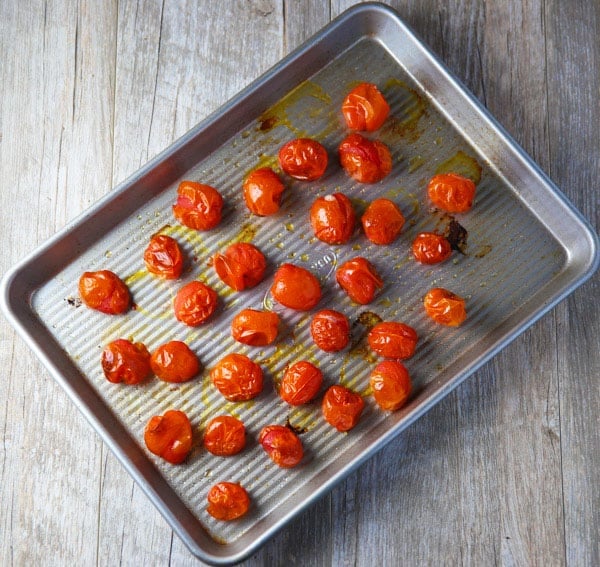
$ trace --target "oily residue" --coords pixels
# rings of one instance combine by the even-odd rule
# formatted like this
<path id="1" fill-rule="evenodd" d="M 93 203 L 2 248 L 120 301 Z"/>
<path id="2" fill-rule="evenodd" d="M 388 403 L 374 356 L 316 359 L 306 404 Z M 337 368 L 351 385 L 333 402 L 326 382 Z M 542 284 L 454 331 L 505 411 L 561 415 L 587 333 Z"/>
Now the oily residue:
<path id="1" fill-rule="evenodd" d="M 244 242 L 249 243 L 253 241 L 257 233 L 258 229 L 255 225 L 248 223 L 242 225 L 240 230 L 234 239 L 235 242 Z"/>
<path id="2" fill-rule="evenodd" d="M 420 96 L 418 92 L 399 79 L 395 78 L 390 78 L 386 83 L 384 89 L 389 99 L 393 101 L 394 99 L 399 98 L 399 109 L 389 116 L 382 130 L 386 133 L 415 141 L 420 137 L 421 133 L 418 128 L 418 124 L 422 116 L 426 114 L 427 110 L 427 102 Z"/>
<path id="3" fill-rule="evenodd" d="M 436 174 L 449 173 L 455 173 L 471 179 L 476 185 L 481 181 L 482 168 L 476 159 L 461 150 L 447 160 L 438 165 L 435 171 Z"/>
<path id="4" fill-rule="evenodd" d="M 475 254 L 475 258 L 482 258 L 484 257 L 492 251 L 492 246 L 488 244 L 484 245 L 483 244 Z"/>

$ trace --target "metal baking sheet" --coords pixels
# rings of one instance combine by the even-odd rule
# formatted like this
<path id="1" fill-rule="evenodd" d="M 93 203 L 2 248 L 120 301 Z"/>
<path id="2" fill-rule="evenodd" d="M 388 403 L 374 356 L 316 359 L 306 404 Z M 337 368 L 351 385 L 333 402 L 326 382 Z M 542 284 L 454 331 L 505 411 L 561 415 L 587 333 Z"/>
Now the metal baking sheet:
<path id="1" fill-rule="evenodd" d="M 598 239 L 583 218 L 505 132 L 388 7 L 369 3 L 349 10 L 143 168 L 8 273 L 3 280 L 3 308 L 7 316 L 194 554 L 213 565 L 239 561 L 417 418 L 594 272 L 598 265 Z M 379 84 L 393 111 L 383 127 L 373 135 L 390 146 L 394 164 L 391 175 L 376 185 L 359 185 L 344 175 L 337 162 L 336 148 L 346 133 L 339 106 L 347 91 L 360 80 Z M 366 349 L 360 315 L 367 310 L 386 320 L 399 320 L 414 326 L 421 337 L 415 357 L 405 362 L 416 386 L 409 405 L 394 414 L 378 411 L 368 391 L 368 375 L 376 360 Z M 306 218 L 314 197 L 336 191 L 347 193 L 360 213 L 374 197 L 393 198 L 408 219 L 403 235 L 393 246 L 375 247 L 357 230 L 348 245 L 330 246 L 314 240 Z M 152 350 L 168 339 L 184 340 L 199 355 L 205 371 L 190 383 L 173 385 L 154 379 L 133 388 L 110 383 L 103 377 L 99 359 L 104 344 L 119 337 L 132 337 Z M 287 179 L 282 208 L 277 215 L 263 219 L 249 214 L 239 191 L 245 174 L 261 165 L 277 166 L 276 155 L 283 142 L 300 135 L 319 139 L 330 152 L 330 164 L 324 178 L 311 184 Z M 479 178 L 474 210 L 455 218 L 468 232 L 467 249 L 442 265 L 427 267 L 410 260 L 409 246 L 418 231 L 444 228 L 450 219 L 431 210 L 425 195 L 426 183 L 437 171 L 456 170 Z M 285 261 L 311 268 L 321 278 L 324 294 L 319 306 L 340 309 L 353 323 L 351 347 L 334 355 L 317 351 L 308 334 L 309 314 L 295 313 L 273 304 L 268 293 L 272 272 Z M 307 358 L 322 367 L 327 385 L 340 382 L 364 394 L 367 407 L 357 428 L 343 435 L 327 425 L 321 417 L 319 401 L 292 410 L 278 398 L 274 386 L 288 362 Z M 265 391 L 250 403 L 227 403 L 210 384 L 207 371 L 225 352 L 245 352 L 260 363 L 267 376 Z M 170 466 L 146 451 L 142 430 L 151 416 L 173 408 L 184 410 L 193 422 L 196 442 L 185 464 Z M 223 286 L 208 263 L 213 253 L 236 241 L 250 241 L 264 251 L 269 264 L 267 280 L 251 291 L 236 293 Z M 178 183 L 187 178 L 216 186 L 227 202 L 219 229 L 203 234 L 178 225 L 171 213 Z M 132 291 L 136 309 L 123 316 L 108 317 L 80 306 L 76 284 L 83 270 L 111 269 L 122 276 Z M 283 320 L 281 340 L 274 347 L 254 348 L 234 344 L 229 332 L 231 317 L 244 307 L 277 309 Z M 362 308 L 352 303 L 334 283 L 335 265 L 360 254 L 372 260 L 386 283 L 373 304 Z M 221 308 L 209 324 L 192 330 L 174 320 L 171 303 L 180 284 L 199 278 L 218 290 Z M 228 459 L 211 456 L 200 447 L 203 424 L 217 413 L 232 413 L 245 421 L 250 441 L 242 454 Z M 158 281 L 145 271 L 141 255 L 151 234 L 166 232 L 181 242 L 188 264 L 180 282 Z M 257 443 L 257 434 L 265 424 L 288 422 L 299 430 L 307 453 L 300 466 L 285 471 L 270 462 Z M 207 489 L 219 480 L 241 481 L 254 502 L 247 517 L 226 524 L 212 519 L 205 511 Z M 433 286 L 444 286 L 467 298 L 468 321 L 457 329 L 440 328 L 426 318 L 420 305 L 424 291 Z"/>

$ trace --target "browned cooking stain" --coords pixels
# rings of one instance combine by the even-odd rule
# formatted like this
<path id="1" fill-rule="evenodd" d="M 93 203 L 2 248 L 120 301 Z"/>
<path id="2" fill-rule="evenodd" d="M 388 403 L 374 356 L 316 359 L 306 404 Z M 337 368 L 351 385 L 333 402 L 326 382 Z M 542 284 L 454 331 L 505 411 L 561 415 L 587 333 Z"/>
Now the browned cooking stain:
<path id="1" fill-rule="evenodd" d="M 477 160 L 460 149 L 451 157 L 438 165 L 435 171 L 436 174 L 449 173 L 455 173 L 471 179 L 476 185 L 480 182 L 482 173 L 482 167 Z"/>

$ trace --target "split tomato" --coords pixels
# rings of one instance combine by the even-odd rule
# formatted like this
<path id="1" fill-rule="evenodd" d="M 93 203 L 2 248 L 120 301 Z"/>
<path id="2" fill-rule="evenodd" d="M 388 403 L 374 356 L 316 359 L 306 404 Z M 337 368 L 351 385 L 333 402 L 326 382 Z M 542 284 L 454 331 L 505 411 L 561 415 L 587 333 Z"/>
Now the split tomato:
<path id="1" fill-rule="evenodd" d="M 270 168 L 260 168 L 253 171 L 248 175 L 243 184 L 243 193 L 246 204 L 249 210 L 253 213 L 260 216 L 267 216 L 275 214 L 279 211 L 284 186 L 278 175 Z"/>
<path id="2" fill-rule="evenodd" d="M 375 84 L 363 82 L 352 89 L 345 98 L 342 104 L 342 112 L 349 129 L 362 131 L 374 131 L 381 127 L 389 113 L 390 108 L 386 100 Z"/>
<path id="3" fill-rule="evenodd" d="M 275 312 L 250 309 L 244 309 L 234 317 L 231 324 L 231 333 L 233 338 L 238 342 L 252 346 L 265 346 L 274 342 L 278 333 L 279 317 Z"/>

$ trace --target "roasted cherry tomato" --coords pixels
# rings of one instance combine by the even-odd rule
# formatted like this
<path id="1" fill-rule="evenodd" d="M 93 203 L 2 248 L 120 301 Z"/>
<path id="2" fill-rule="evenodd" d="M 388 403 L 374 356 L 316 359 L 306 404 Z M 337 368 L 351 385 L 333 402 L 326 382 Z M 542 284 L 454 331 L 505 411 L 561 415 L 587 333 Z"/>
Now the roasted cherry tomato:
<path id="1" fill-rule="evenodd" d="M 195 230 L 206 231 L 215 227 L 220 223 L 222 214 L 223 201 L 222 197 L 216 189 L 210 186 L 191 181 L 182 181 L 178 188 L 178 197 L 176 203 L 173 207 L 173 212 L 176 219 L 182 224 Z"/>
<path id="2" fill-rule="evenodd" d="M 390 107 L 376 85 L 364 82 L 358 85 L 350 91 L 344 100 L 342 106 L 342 112 L 349 129 L 362 131 L 374 131 L 381 127 L 389 113 Z"/>
<path id="3" fill-rule="evenodd" d="M 371 349 L 378 354 L 387 358 L 406 359 L 413 356 L 418 340 L 417 332 L 411 327 L 403 323 L 395 322 L 380 322 L 372 327 L 367 337 L 368 343 Z"/>
<path id="4" fill-rule="evenodd" d="M 416 236 L 412 244 L 412 253 L 416 260 L 421 263 L 430 265 L 442 262 L 450 257 L 452 253 L 451 244 L 445 236 L 436 233 L 428 232 L 422 232 Z"/>
<path id="5" fill-rule="evenodd" d="M 370 376 L 370 386 L 372 390 L 375 401 L 383 410 L 394 411 L 403 406 L 406 402 L 411 392 L 412 386 L 410 375 L 402 363 L 390 360 L 382 362 L 375 367 Z"/>
<path id="6" fill-rule="evenodd" d="M 291 468 L 296 466 L 302 460 L 303 454 L 303 448 L 302 443 L 297 434 L 287 427 L 279 425 L 270 425 L 263 428 L 259 435 L 258 441 L 272 461 L 283 468 Z"/>
<path id="7" fill-rule="evenodd" d="M 364 401 L 360 395 L 341 385 L 332 385 L 326 392 L 323 398 L 322 405 L 322 412 L 325 420 L 339 431 L 347 431 L 355 427 L 359 420 L 364 408 Z"/>
<path id="8" fill-rule="evenodd" d="M 217 307 L 218 303 L 218 295 L 214 290 L 205 284 L 199 281 L 193 281 L 180 288 L 176 295 L 173 303 L 174 307 L 175 317 L 181 322 L 189 326 L 197 326 L 202 324 L 213 314 Z"/>
<path id="9" fill-rule="evenodd" d="M 350 325 L 347 317 L 343 314 L 334 310 L 325 309 L 320 311 L 315 314 L 311 322 L 310 332 L 314 342 L 321 350 L 328 352 L 336 352 L 345 348 L 349 342 L 350 338 Z"/>
<path id="10" fill-rule="evenodd" d="M 279 162 L 283 171 L 290 176 L 296 179 L 306 181 L 313 181 L 320 178 L 324 173 L 327 167 L 328 161 L 328 155 L 326 150 L 320 143 L 315 140 L 306 138 L 300 138 L 289 141 L 281 148 L 278 155 Z"/>
<path id="11" fill-rule="evenodd" d="M 211 453 L 218 456 L 229 456 L 237 454 L 244 449 L 246 442 L 246 433 L 244 423 L 233 416 L 223 415 L 211 419 L 206 426 L 203 438 L 203 446 Z"/>
<path id="12" fill-rule="evenodd" d="M 144 436 L 145 444 L 150 451 L 167 461 L 173 464 L 178 464 L 182 462 L 191 450 L 192 442 L 192 428 L 189 420 L 187 416 L 184 412 L 177 410 L 169 410 L 162 416 L 155 416 L 150 419 L 145 429 Z"/>
<path id="13" fill-rule="evenodd" d="M 79 290 L 80 296 L 84 304 L 91 308 L 106 314 L 119 314 L 123 313 L 129 309 L 131 300 L 129 290 L 125 283 L 114 273 L 108 270 L 101 270 L 94 272 L 84 272 L 80 278 L 79 283 Z"/>
<path id="14" fill-rule="evenodd" d="M 224 397 L 230 401 L 246 401 L 254 398 L 263 390 L 263 373 L 261 367 L 244 354 L 230 353 L 223 358 L 210 370 L 210 377 L 213 384 Z"/>
<path id="15" fill-rule="evenodd" d="M 280 385 L 279 393 L 283 400 L 293 406 L 301 405 L 309 402 L 317 395 L 321 387 L 323 380 L 323 375 L 320 369 L 308 361 L 299 361 L 287 367 Z"/>
<path id="16" fill-rule="evenodd" d="M 427 292 L 424 298 L 424 304 L 425 310 L 428 316 L 438 323 L 447 326 L 458 326 L 464 322 L 466 318 L 465 300 L 459 296 L 443 288 L 433 288 Z"/>
<path id="17" fill-rule="evenodd" d="M 150 360 L 150 354 L 144 344 L 140 343 L 134 343 L 125 339 L 118 339 L 109 343 L 105 348 L 102 354 L 101 363 L 106 378 L 113 383 L 124 383 L 130 385 L 141 383 L 151 373 Z"/>
<path id="18" fill-rule="evenodd" d="M 151 369 L 157 377 L 164 381 L 174 383 L 181 383 L 189 380 L 198 374 L 200 370 L 200 363 L 195 353 L 184 343 L 180 341 L 174 340 L 166 343 L 158 347 L 152 354 L 150 361 Z"/>
<path id="19" fill-rule="evenodd" d="M 460 213 L 469 211 L 472 206 L 475 194 L 475 184 L 472 180 L 457 174 L 451 173 L 435 175 L 430 181 L 427 188 L 429 198 L 435 207 L 453 213 Z"/>
<path id="20" fill-rule="evenodd" d="M 207 497 L 208 501 L 207 512 L 213 517 L 218 520 L 229 521 L 237 519 L 245 515 L 250 507 L 250 499 L 246 490 L 240 484 L 229 482 L 219 482 L 210 489 Z"/>
<path id="21" fill-rule="evenodd" d="M 251 309 L 244 309 L 233 318 L 231 325 L 231 333 L 234 340 L 252 346 L 265 346 L 273 343 L 277 336 L 278 332 L 279 317 L 276 313 L 269 311 L 262 311 Z"/>
<path id="22" fill-rule="evenodd" d="M 351 237 L 354 230 L 355 222 L 355 214 L 350 199 L 341 192 L 316 198 L 310 210 L 310 222 L 316 237 L 322 241 L 331 244 L 342 244 L 347 242 Z"/>
<path id="23" fill-rule="evenodd" d="M 244 182 L 243 187 L 243 193 L 246 204 L 249 210 L 253 213 L 260 216 L 267 216 L 275 214 L 279 210 L 284 186 L 278 175 L 270 168 L 258 168 L 250 173 Z"/>
<path id="24" fill-rule="evenodd" d="M 379 245 L 384 245 L 391 244 L 400 234 L 405 223 L 405 219 L 401 211 L 393 201 L 383 198 L 379 198 L 371 202 L 367 208 L 361 219 L 362 224 L 365 235 L 372 243 Z"/>
<path id="25" fill-rule="evenodd" d="M 362 257 L 357 257 L 342 264 L 336 271 L 336 279 L 339 284 L 354 302 L 364 305 L 369 303 L 373 300 L 378 289 L 383 288 L 383 282 L 374 267 L 369 261 Z"/>
<path id="26" fill-rule="evenodd" d="M 143 256 L 145 264 L 149 272 L 160 277 L 167 279 L 177 279 L 181 274 L 183 267 L 183 256 L 180 248 L 176 240 L 169 236 L 161 234 L 157 234 L 152 236 Z"/>
<path id="27" fill-rule="evenodd" d="M 271 292 L 275 300 L 281 304 L 292 309 L 304 311 L 312 309 L 319 301 L 321 297 L 321 288 L 318 279 L 309 271 L 304 268 L 292 264 L 286 263 L 281 266 L 277 271 L 274 277 L 274 282 L 271 288 Z"/>
<path id="28" fill-rule="evenodd" d="M 338 152 L 341 165 L 348 175 L 360 183 L 375 183 L 383 179 L 391 172 L 392 166 L 392 159 L 391 154 L 387 146 L 378 140 L 370 140 L 357 133 L 353 133 L 346 137 L 339 146 Z"/>
<path id="29" fill-rule="evenodd" d="M 262 252 L 252 244 L 242 242 L 232 244 L 226 249 L 224 253 L 217 253 L 213 258 L 213 265 L 220 279 L 227 285 L 237 291 L 241 291 L 245 289 L 253 287 L 262 281 L 266 268 L 266 259 Z"/>

